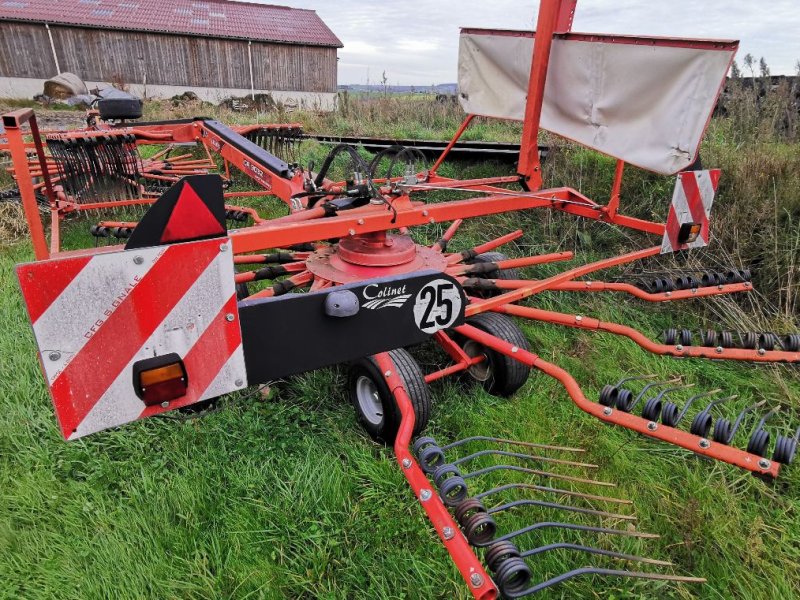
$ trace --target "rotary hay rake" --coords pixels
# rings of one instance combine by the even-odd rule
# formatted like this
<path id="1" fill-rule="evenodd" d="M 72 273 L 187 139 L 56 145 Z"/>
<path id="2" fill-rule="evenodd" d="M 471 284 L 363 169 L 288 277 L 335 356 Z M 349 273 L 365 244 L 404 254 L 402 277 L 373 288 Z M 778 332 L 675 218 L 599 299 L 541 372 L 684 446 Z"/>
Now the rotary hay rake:
<path id="1" fill-rule="evenodd" d="M 559 381 L 579 408 L 598 419 L 772 479 L 794 458 L 799 432 L 771 435 L 766 426 L 775 409 L 757 418 L 762 402 L 730 418 L 718 416 L 731 398 L 715 390 L 676 400 L 692 386 L 676 378 L 628 377 L 604 388 L 595 403 L 568 372 L 534 353 L 512 317 L 625 336 L 648 352 L 669 357 L 799 364 L 798 334 L 701 332 L 697 346 L 690 330 L 667 330 L 662 344 L 625 325 L 519 304 L 543 292 L 615 292 L 657 303 L 751 291 L 750 272 L 729 269 L 671 278 L 662 273 L 644 273 L 634 282 L 584 280 L 588 275 L 665 253 L 705 246 L 719 170 L 689 170 L 738 43 L 570 33 L 575 0 L 543 0 L 530 68 L 504 64 L 503 57 L 532 54 L 533 33 L 463 29 L 460 56 L 461 100 L 468 116 L 432 168 L 417 172 L 418 151 L 395 146 L 368 162 L 350 145 L 335 146 L 318 171 L 291 158 L 302 129 L 295 123 L 230 128 L 211 119 L 134 123 L 92 111 L 84 131 L 40 133 L 31 110 L 4 114 L 5 141 L 30 229 L 36 261 L 16 269 L 62 433 L 68 440 L 170 410 L 200 406 L 223 394 L 293 374 L 340 363 L 349 363 L 348 391 L 361 423 L 372 437 L 393 446 L 400 467 L 475 598 L 522 597 L 584 574 L 699 583 L 700 578 L 589 565 L 533 583 L 536 557 L 554 550 L 662 567 L 669 563 L 607 548 L 564 541 L 521 550 L 528 533 L 546 531 L 647 539 L 652 534 L 571 520 L 574 516 L 626 523 L 636 518 L 623 510 L 631 503 L 584 488 L 612 487 L 585 474 L 596 466 L 568 458 L 580 449 L 485 437 L 440 444 L 422 434 L 432 411 L 429 383 L 451 375 L 468 373 L 494 395 L 513 396 L 534 368 Z M 571 268 L 539 280 L 521 278 L 516 269 L 574 259 L 571 251 L 509 259 L 496 250 L 523 235 L 518 230 L 463 251 L 447 251 L 464 219 L 543 207 L 660 237 L 658 245 Z M 520 120 L 524 123 L 518 175 L 462 180 L 440 176 L 438 169 L 476 115 Z M 540 127 L 618 158 L 610 202 L 603 206 L 570 187 L 543 189 L 537 142 Z M 665 225 L 620 213 L 620 187 L 626 162 L 678 178 Z M 97 219 L 90 227 L 96 247 L 62 251 L 61 224 L 78 214 Z M 433 339 L 450 359 L 449 366 L 425 374 L 406 348 Z M 554 517 L 519 529 L 501 529 L 506 513 L 532 505 Z M 640 101 L 653 110 L 648 133 L 637 136 L 625 116 Z M 413 241 L 412 227 L 450 223 L 439 240 L 427 247 Z M 290 209 L 287 215 L 269 219 L 254 206 L 264 195 L 278 198 Z M 338 156 L 350 160 L 352 177 L 336 182 L 327 176 Z M 606 70 L 589 74 L 624 84 L 595 87 L 580 69 L 602 63 Z M 425 193 L 456 191 L 472 198 L 425 204 Z M 536 482 L 494 484 L 493 475 L 518 474 Z M 751 427 L 746 451 L 731 445 L 737 433 Z M 230 185 L 242 172 L 255 189 L 236 191 Z M 631 70 L 642 74 L 638 81 L 614 76 Z M 466 471 L 472 461 L 488 458 L 495 462 Z M 41 214 L 50 214 L 49 243 Z M 476 443 L 484 449 L 468 454 L 463 449 Z M 389 160 L 385 178 L 376 171 Z"/>

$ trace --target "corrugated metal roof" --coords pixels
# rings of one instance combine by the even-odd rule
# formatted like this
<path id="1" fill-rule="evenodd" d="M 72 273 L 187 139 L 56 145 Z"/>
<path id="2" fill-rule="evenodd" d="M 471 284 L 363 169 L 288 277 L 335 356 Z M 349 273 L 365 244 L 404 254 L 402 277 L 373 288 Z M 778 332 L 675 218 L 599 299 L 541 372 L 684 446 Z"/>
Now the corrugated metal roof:
<path id="1" fill-rule="evenodd" d="M 342 43 L 314 11 L 280 6 L 222 0 L 0 0 L 0 20 L 28 21 L 114 29 L 216 37 L 340 47 Z"/>

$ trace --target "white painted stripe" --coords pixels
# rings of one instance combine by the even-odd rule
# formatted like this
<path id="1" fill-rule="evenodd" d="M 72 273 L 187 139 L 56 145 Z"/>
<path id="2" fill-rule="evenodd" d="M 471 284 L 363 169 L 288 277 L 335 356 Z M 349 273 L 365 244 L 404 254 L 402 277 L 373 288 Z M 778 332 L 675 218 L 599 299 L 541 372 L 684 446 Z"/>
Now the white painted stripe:
<path id="1" fill-rule="evenodd" d="M 715 195 L 713 184 L 709 171 L 701 171 L 696 173 L 697 182 L 706 216 L 708 218 L 709 218 Z"/>
<path id="2" fill-rule="evenodd" d="M 243 389 L 247 384 L 247 378 L 244 364 L 243 347 L 240 343 L 233 353 L 214 379 L 203 393 L 201 399 L 207 399 L 223 395 L 232 391 L 231 382 L 241 381 L 242 385 L 238 388 Z"/>
<path id="3" fill-rule="evenodd" d="M 166 247 L 155 247 L 140 250 L 135 253 L 115 253 L 93 257 L 33 325 L 33 329 L 42 357 L 42 363 L 50 385 L 91 338 L 90 330 L 105 320 L 166 251 Z M 141 264 L 134 263 L 134 257 L 141 257 Z M 50 359 L 57 356 L 56 360 Z"/>
<path id="4" fill-rule="evenodd" d="M 139 351 L 122 370 L 93 407 L 69 439 L 75 439 L 111 427 L 120 425 L 136 419 L 146 407 L 133 390 L 131 373 L 133 364 L 139 360 L 176 351 L 183 358 L 199 339 L 235 292 L 231 254 L 227 252 L 217 255 L 177 304 L 142 345 Z"/>

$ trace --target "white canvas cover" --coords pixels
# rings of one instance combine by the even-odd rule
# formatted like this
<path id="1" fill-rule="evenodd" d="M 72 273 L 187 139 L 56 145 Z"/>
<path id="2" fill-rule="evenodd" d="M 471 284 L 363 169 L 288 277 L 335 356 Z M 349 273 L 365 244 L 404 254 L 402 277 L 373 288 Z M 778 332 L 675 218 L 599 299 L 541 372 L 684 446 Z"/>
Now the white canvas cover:
<path id="1" fill-rule="evenodd" d="M 695 160 L 702 137 L 737 47 L 737 42 L 710 43 L 702 41 L 632 38 L 566 33 L 553 39 L 541 121 L 542 128 L 637 166 L 663 174 L 672 174 L 683 170 Z M 532 32 L 463 30 L 460 38 L 459 61 L 459 97 L 466 113 L 523 121 L 534 41 Z"/>

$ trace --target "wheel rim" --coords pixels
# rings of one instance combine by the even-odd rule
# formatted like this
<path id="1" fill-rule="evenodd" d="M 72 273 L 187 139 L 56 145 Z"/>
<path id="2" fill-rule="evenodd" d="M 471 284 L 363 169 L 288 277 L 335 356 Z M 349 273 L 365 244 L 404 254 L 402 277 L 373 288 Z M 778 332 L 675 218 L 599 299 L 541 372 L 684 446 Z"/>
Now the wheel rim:
<path id="1" fill-rule="evenodd" d="M 464 352 L 471 358 L 483 356 L 484 360 L 469 367 L 468 372 L 473 378 L 480 382 L 485 382 L 491 377 L 491 364 L 488 355 L 484 346 L 472 340 L 467 340 L 463 347 Z"/>
<path id="2" fill-rule="evenodd" d="M 383 421 L 383 407 L 378 389 L 373 380 L 365 375 L 360 375 L 356 382 L 355 389 L 360 411 L 363 417 L 372 425 L 380 425 Z"/>

